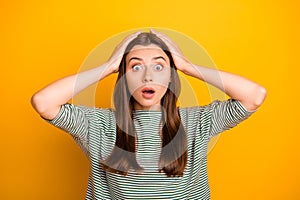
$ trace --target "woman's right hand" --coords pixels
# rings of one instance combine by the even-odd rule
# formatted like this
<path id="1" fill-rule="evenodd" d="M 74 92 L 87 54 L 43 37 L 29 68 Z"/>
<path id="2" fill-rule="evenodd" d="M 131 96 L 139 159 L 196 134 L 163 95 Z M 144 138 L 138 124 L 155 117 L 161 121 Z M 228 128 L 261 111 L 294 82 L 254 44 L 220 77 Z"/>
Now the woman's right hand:
<path id="1" fill-rule="evenodd" d="M 47 86 L 43 88 L 34 94 L 31 99 L 31 102 L 36 111 L 45 119 L 52 119 L 56 116 L 60 109 L 61 105 L 67 103 L 70 99 L 76 95 L 81 91 L 112 73 L 117 72 L 119 68 L 120 63 L 124 53 L 127 46 L 140 32 L 137 32 L 128 36 L 118 45 L 116 47 L 110 58 L 109 58 L 107 62 L 100 66 L 80 73 L 68 76 L 53 82 Z"/>
<path id="2" fill-rule="evenodd" d="M 134 33 L 129 35 L 122 40 L 115 48 L 112 54 L 106 63 L 107 67 L 107 70 L 108 74 L 115 73 L 119 71 L 119 67 L 123 56 L 125 52 L 125 50 L 129 43 L 141 33 L 140 31 Z"/>

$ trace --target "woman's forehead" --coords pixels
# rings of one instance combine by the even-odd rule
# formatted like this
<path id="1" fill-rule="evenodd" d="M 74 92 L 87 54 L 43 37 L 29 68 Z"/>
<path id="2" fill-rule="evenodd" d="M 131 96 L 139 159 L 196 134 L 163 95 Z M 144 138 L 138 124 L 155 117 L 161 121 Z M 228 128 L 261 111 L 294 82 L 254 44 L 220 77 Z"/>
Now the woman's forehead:
<path id="1" fill-rule="evenodd" d="M 168 57 L 164 51 L 158 46 L 154 44 L 151 44 L 146 46 L 142 45 L 135 45 L 130 51 L 127 56 L 127 61 L 132 57 L 148 58 L 160 56 L 164 57 L 167 61 L 168 59 Z"/>
<path id="2" fill-rule="evenodd" d="M 153 49 L 156 50 L 154 49 L 161 50 L 162 50 L 161 47 L 157 46 L 159 45 L 154 44 L 151 44 L 147 45 L 137 45 L 133 46 L 133 47 L 130 51 L 130 52 L 133 51 L 138 50 L 149 49 Z"/>

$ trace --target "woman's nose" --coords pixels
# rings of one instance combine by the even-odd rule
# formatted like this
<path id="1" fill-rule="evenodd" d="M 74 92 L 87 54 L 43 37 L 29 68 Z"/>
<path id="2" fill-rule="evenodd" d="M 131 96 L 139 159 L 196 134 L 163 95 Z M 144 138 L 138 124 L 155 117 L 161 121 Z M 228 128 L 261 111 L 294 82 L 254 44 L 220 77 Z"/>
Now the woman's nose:
<path id="1" fill-rule="evenodd" d="M 143 81 L 142 79 L 143 83 L 146 83 L 152 81 L 150 82 L 154 81 L 152 79 L 152 75 L 150 67 L 147 66 L 145 70 L 144 76 L 143 77 Z"/>

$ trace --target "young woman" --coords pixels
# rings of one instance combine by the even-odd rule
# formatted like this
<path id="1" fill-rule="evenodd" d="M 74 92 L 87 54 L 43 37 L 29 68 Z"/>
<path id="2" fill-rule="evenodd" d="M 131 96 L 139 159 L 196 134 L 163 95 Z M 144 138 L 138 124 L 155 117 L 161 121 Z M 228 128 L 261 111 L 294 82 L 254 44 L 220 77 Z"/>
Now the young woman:
<path id="1" fill-rule="evenodd" d="M 217 134 L 236 125 L 251 115 L 264 101 L 267 92 L 263 87 L 245 78 L 229 73 L 195 65 L 186 59 L 179 49 L 177 45 L 164 34 L 151 30 L 150 33 L 134 33 L 123 40 L 116 48 L 114 52 L 107 62 L 96 68 L 74 75 L 68 76 L 52 83 L 34 94 L 32 98 L 32 105 L 41 116 L 49 122 L 71 134 L 90 160 L 91 166 L 86 199 L 210 199 L 210 193 L 207 175 L 207 146 L 210 139 Z M 176 104 L 180 91 L 180 82 L 178 77 L 177 70 L 206 82 L 222 90 L 232 98 L 225 101 L 215 101 L 208 105 L 185 108 L 178 108 Z M 114 92 L 114 110 L 110 109 L 90 108 L 83 106 L 78 106 L 66 103 L 75 95 L 92 84 L 115 72 L 119 72 Z M 222 81 L 217 81 L 216 76 L 220 76 Z"/>

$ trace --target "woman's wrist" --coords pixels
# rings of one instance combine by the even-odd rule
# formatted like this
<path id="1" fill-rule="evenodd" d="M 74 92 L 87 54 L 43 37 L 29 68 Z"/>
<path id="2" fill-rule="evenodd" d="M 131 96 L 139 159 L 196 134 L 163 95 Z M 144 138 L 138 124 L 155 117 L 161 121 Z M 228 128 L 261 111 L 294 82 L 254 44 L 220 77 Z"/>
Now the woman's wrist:
<path id="1" fill-rule="evenodd" d="M 198 79 L 203 80 L 203 77 L 201 71 L 201 67 L 193 64 L 191 63 L 187 63 L 183 65 L 182 66 L 179 70 L 183 72 L 185 74 L 189 76 L 191 76 Z"/>
<path id="2" fill-rule="evenodd" d="M 115 73 L 115 70 L 110 67 L 111 64 L 109 62 L 105 62 L 107 63 L 104 63 L 98 67 L 97 66 L 98 76 L 98 81 L 99 81 L 112 74 Z"/>

